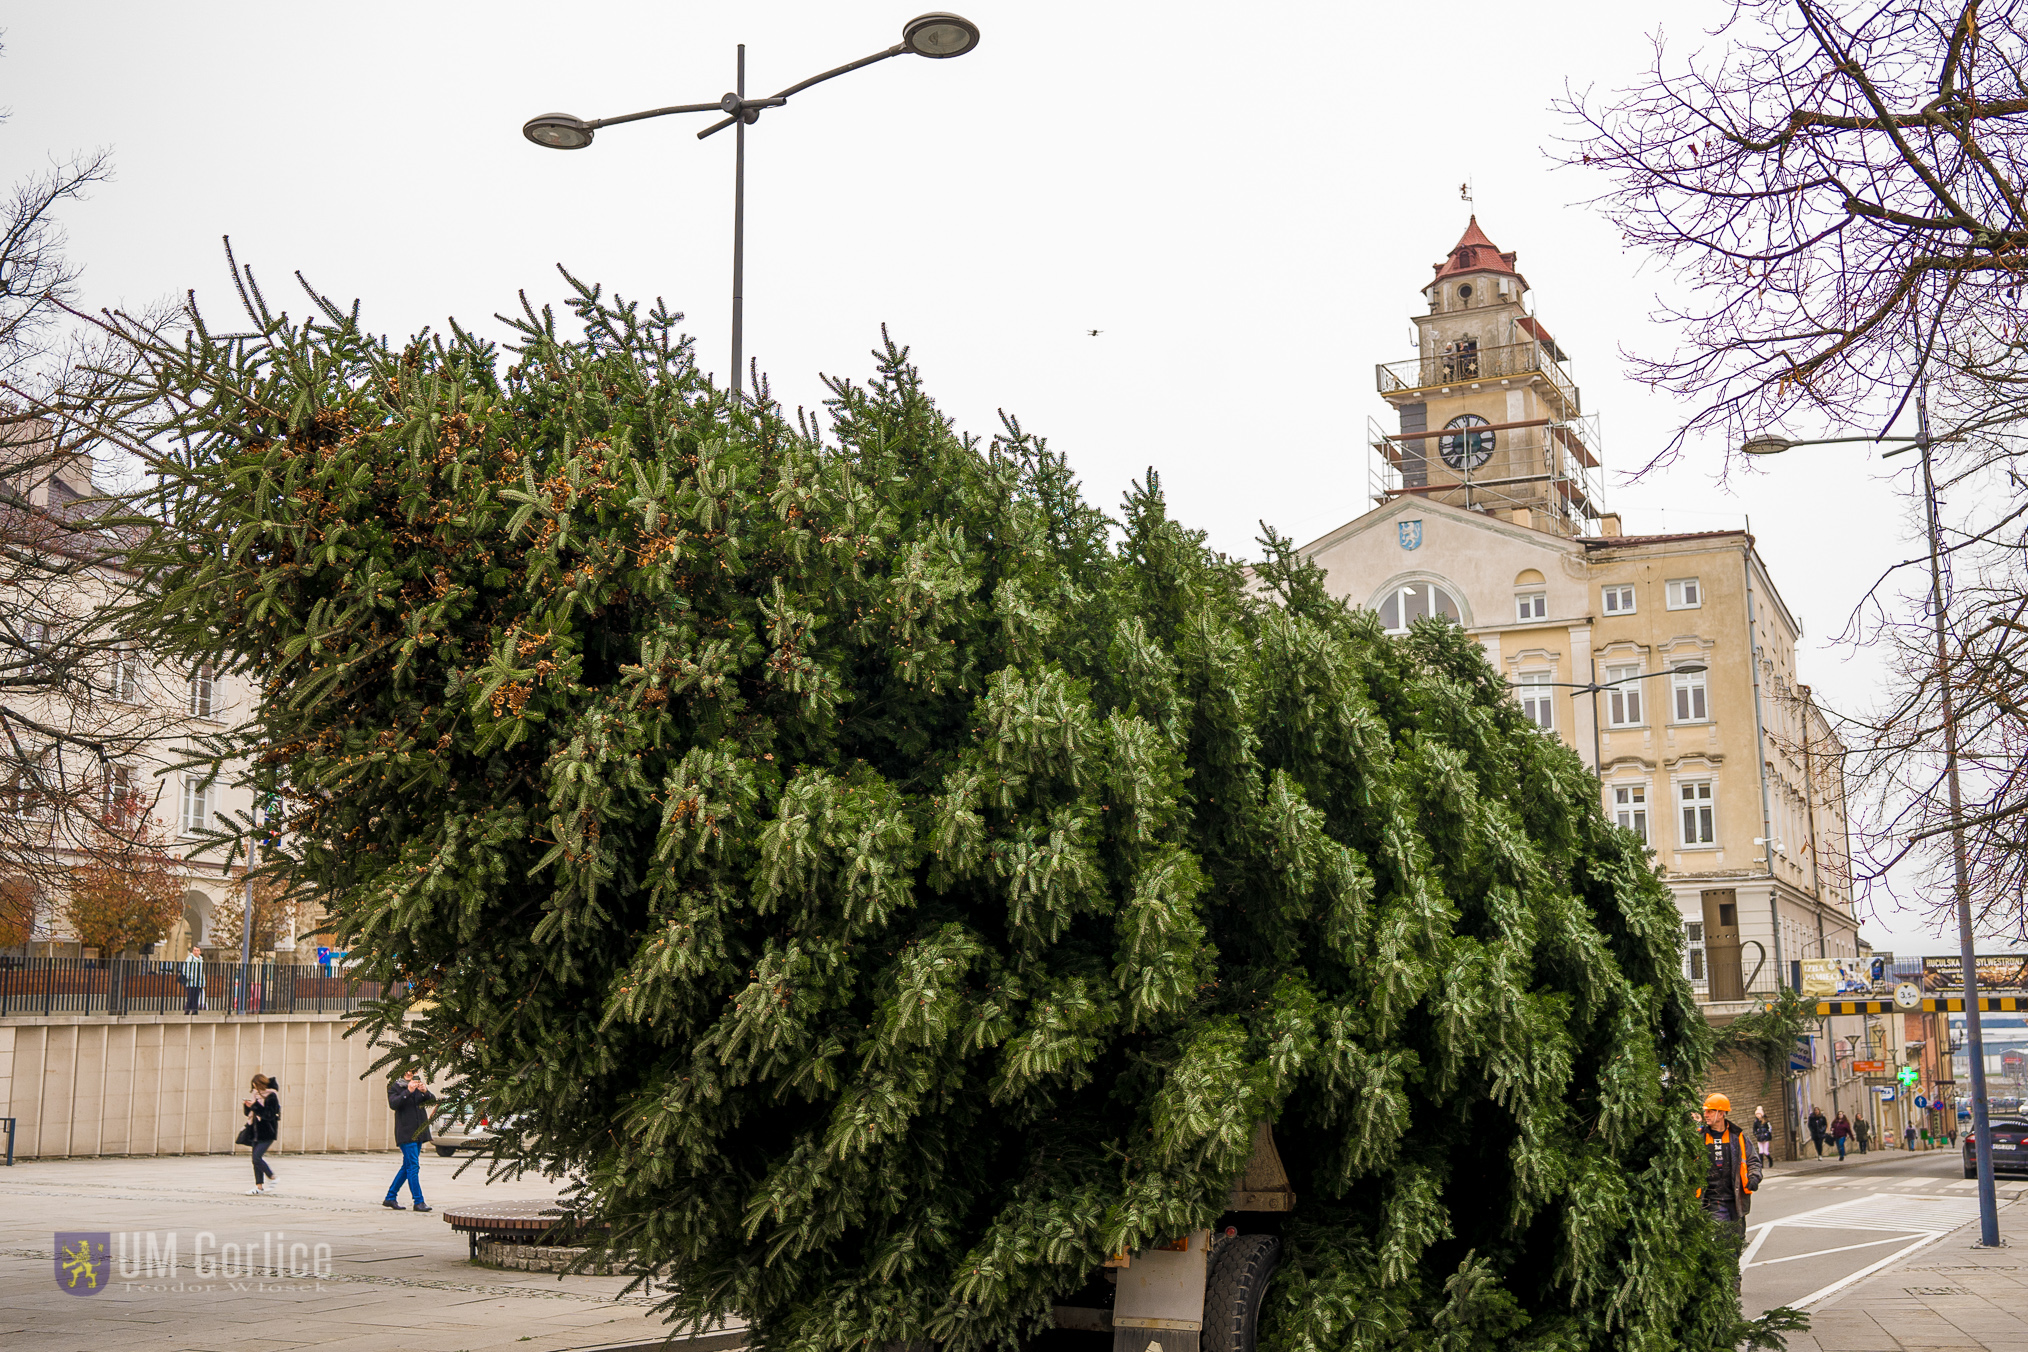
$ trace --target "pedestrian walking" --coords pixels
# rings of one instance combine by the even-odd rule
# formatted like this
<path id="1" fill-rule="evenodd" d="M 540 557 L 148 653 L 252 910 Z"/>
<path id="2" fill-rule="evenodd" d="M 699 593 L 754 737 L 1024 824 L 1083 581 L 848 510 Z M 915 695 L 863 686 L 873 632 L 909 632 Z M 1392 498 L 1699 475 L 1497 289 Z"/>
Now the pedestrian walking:
<path id="1" fill-rule="evenodd" d="M 1772 1126 L 1767 1118 L 1764 1106 L 1756 1106 L 1754 1119 L 1749 1128 L 1764 1169 L 1771 1161 Z"/>
<path id="2" fill-rule="evenodd" d="M 1813 1104 L 1807 1119 L 1807 1126 L 1818 1156 L 1822 1157 L 1828 1130 L 1827 1120 L 1819 1107 Z"/>
<path id="3" fill-rule="evenodd" d="M 1707 1151 L 1707 1175 L 1698 1195 L 1704 1210 L 1714 1223 L 1731 1234 L 1737 1244 L 1743 1246 L 1751 1195 L 1761 1185 L 1762 1169 L 1758 1151 L 1749 1146 L 1744 1132 L 1729 1119 L 1730 1104 L 1728 1096 L 1713 1092 L 1703 1102 L 1702 1139 Z M 1736 1261 L 1733 1270 L 1736 1290 L 1740 1275 Z"/>
<path id="4" fill-rule="evenodd" d="M 437 1101 L 436 1096 L 428 1090 L 419 1070 L 412 1069 L 389 1086 L 388 1093 L 389 1108 L 395 1113 L 395 1139 L 402 1152 L 403 1163 L 390 1185 L 383 1205 L 389 1209 L 404 1210 L 396 1198 L 405 1179 L 411 1195 L 413 1211 L 426 1213 L 432 1210 L 425 1202 L 420 1183 L 421 1146 L 429 1140 L 429 1106 Z"/>
<path id="5" fill-rule="evenodd" d="M 262 1074 L 256 1073 L 250 1083 L 248 1096 L 242 1101 L 247 1125 L 240 1137 L 251 1146 L 255 1185 L 249 1190 L 248 1195 L 261 1195 L 268 1191 L 276 1177 L 274 1170 L 265 1162 L 265 1153 L 277 1138 L 280 1113 L 277 1082 Z"/>
<path id="6" fill-rule="evenodd" d="M 1831 1125 L 1831 1135 L 1836 1145 L 1839 1159 L 1842 1163 L 1846 1159 L 1847 1141 L 1852 1133 L 1852 1126 L 1847 1116 L 1841 1111 Z"/>
<path id="7" fill-rule="evenodd" d="M 194 943 L 182 965 L 182 978 L 186 991 L 185 1015 L 193 1015 L 198 1013 L 203 1003 L 204 985 L 204 975 L 202 949 Z"/>
<path id="8" fill-rule="evenodd" d="M 1869 1139 L 1872 1130 L 1869 1118 L 1863 1114 L 1853 1122 L 1854 1136 L 1858 1144 L 1859 1152 L 1863 1155 L 1869 1152 Z"/>
<path id="9" fill-rule="evenodd" d="M 1912 1153 L 1916 1150 L 1917 1128 L 1911 1123 L 1905 1129 L 1905 1148 Z"/>

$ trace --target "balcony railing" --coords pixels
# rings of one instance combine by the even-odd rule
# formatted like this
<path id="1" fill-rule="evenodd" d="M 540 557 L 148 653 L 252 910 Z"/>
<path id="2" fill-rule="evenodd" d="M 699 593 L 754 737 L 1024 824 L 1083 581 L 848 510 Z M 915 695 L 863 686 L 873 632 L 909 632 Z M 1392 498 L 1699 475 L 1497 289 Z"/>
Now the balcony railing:
<path id="1" fill-rule="evenodd" d="M 257 962 L 243 968 L 237 961 L 202 964 L 202 978 L 192 983 L 183 964 L 145 959 L 116 959 L 103 962 L 88 959 L 0 957 L 0 1016 L 75 1014 L 93 1015 L 276 1014 L 356 1011 L 364 1002 L 381 998 L 382 985 L 319 966 Z"/>
<path id="2" fill-rule="evenodd" d="M 1541 373 L 1557 391 L 1571 411 L 1578 407 L 1578 389 L 1541 342 L 1528 342 L 1439 355 L 1376 366 L 1377 391 L 1384 396 L 1420 389 L 1461 384 L 1490 379 L 1502 379 Z"/>

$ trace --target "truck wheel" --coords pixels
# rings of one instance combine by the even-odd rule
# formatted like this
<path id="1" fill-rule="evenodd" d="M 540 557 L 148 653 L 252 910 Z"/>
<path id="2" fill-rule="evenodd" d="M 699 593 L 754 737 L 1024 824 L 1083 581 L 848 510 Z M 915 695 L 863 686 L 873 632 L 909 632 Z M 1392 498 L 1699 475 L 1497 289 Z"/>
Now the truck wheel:
<path id="1" fill-rule="evenodd" d="M 1255 1352 L 1259 1311 L 1278 1256 L 1279 1240 L 1271 1235 L 1245 1235 L 1224 1240 L 1213 1252 L 1204 1306 L 1201 1352 Z"/>

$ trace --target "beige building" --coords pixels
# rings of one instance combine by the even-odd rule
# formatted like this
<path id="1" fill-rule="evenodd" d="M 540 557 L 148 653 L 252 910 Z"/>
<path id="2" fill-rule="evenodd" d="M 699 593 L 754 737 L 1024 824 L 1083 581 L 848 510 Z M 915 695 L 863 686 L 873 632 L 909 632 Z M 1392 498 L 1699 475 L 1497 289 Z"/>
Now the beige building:
<path id="1" fill-rule="evenodd" d="M 46 442 L 15 435 L 0 450 L 0 516 L 13 544 L 31 538 L 48 562 L 22 564 L 22 549 L 9 551 L 16 565 L 0 574 L 0 670 L 39 673 L 10 684 L 4 703 L 16 715 L 4 756 L 9 767 L 0 797 L 0 879 L 31 892 L 32 925 L 23 949 L 39 957 L 115 957 L 84 949 L 66 923 L 59 889 L 66 870 L 80 862 L 93 814 L 132 813 L 151 818 L 155 836 L 183 887 L 182 915 L 153 955 L 181 959 L 193 941 L 210 942 L 221 925 L 235 932 L 245 893 L 242 868 L 224 869 L 220 852 L 204 846 L 202 836 L 251 808 L 251 792 L 226 776 L 213 783 L 175 768 L 185 753 L 247 712 L 251 692 L 241 679 L 209 669 L 175 669 L 136 649 L 111 649 L 98 639 L 100 617 L 121 599 L 134 579 L 118 565 L 117 538 L 88 528 L 101 498 L 88 457 L 53 457 Z M 108 749 L 106 764 L 90 750 L 94 744 Z"/>
<path id="2" fill-rule="evenodd" d="M 1714 1017 L 1739 1012 L 1792 977 L 1802 957 L 1857 957 L 1840 742 L 1796 670 L 1799 626 L 1745 531 L 1630 536 L 1603 506 L 1597 422 L 1585 414 L 1564 353 L 1534 314 L 1513 253 L 1500 253 L 1473 222 L 1424 291 L 1416 357 L 1378 366 L 1378 391 L 1393 408 L 1395 427 L 1373 427 L 1375 508 L 1305 546 L 1339 596 L 1377 613 L 1391 632 L 1431 614 L 1451 618 L 1477 637 L 1530 718 L 1598 769 L 1604 810 L 1647 842 L 1675 897 L 1684 928 L 1684 968 Z M 1830 1085 L 1804 1082 L 1801 1101 L 1831 1104 Z"/>

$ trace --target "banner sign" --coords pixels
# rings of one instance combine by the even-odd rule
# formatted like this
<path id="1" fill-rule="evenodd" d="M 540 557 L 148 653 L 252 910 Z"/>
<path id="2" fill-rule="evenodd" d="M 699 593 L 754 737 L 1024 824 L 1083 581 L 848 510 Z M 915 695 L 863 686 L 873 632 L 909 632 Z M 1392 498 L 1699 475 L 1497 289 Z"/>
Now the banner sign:
<path id="1" fill-rule="evenodd" d="M 1876 1075 L 1885 1073 L 1886 1067 L 1886 1062 L 1878 1060 L 1855 1060 L 1852 1064 L 1851 1068 L 1853 1072 L 1862 1075 L 1872 1074 Z"/>
<path id="2" fill-rule="evenodd" d="M 2028 992 L 2028 954 L 1980 954 L 1975 956 L 1976 974 L 1981 994 Z M 1947 994 L 1963 991 L 1962 961 L 1958 956 L 1925 956 L 1922 961 L 1924 994 Z"/>

